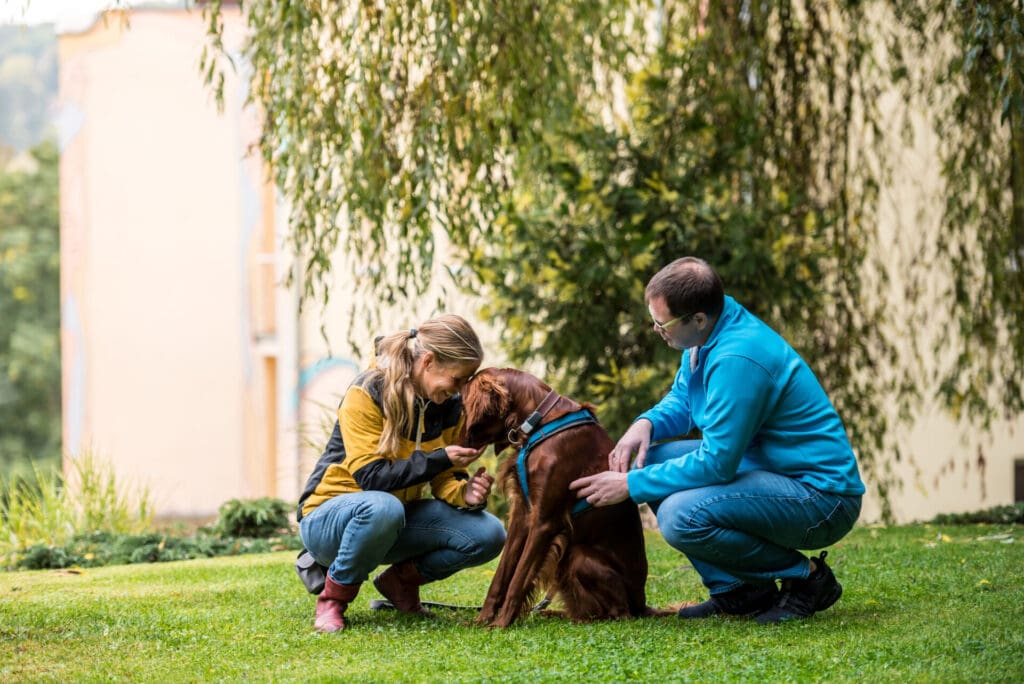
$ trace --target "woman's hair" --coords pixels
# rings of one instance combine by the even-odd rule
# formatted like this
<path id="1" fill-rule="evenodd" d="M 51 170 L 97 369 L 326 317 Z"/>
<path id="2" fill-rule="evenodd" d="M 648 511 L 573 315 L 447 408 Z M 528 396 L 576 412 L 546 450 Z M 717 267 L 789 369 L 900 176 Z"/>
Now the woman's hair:
<path id="1" fill-rule="evenodd" d="M 376 344 L 377 369 L 383 376 L 382 406 L 385 422 L 379 445 L 381 453 L 395 453 L 402 437 L 411 431 L 414 411 L 415 389 L 412 377 L 413 363 L 427 352 L 433 352 L 437 363 L 444 365 L 468 362 L 480 363 L 483 359 L 483 350 L 477 335 L 468 322 L 459 315 L 445 314 L 425 321 L 419 327 L 394 333 L 378 340 Z"/>

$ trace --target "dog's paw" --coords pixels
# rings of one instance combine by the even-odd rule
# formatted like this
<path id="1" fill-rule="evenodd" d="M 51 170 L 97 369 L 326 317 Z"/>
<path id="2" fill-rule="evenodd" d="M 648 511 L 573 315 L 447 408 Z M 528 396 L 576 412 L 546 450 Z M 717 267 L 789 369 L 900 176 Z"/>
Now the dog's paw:
<path id="1" fill-rule="evenodd" d="M 696 602 L 680 602 L 678 603 L 671 604 L 665 608 L 658 608 L 647 606 L 643 617 L 650 617 L 677 616 L 680 609 L 689 606 L 696 605 Z"/>

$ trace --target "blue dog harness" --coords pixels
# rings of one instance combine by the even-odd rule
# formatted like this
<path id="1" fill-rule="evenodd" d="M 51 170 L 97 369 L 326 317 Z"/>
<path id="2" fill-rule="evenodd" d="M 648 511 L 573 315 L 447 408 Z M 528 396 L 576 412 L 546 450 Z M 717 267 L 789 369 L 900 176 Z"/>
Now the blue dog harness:
<path id="1" fill-rule="evenodd" d="M 527 441 L 521 446 L 517 459 L 517 469 L 519 482 L 527 505 L 529 505 L 529 491 L 527 479 L 527 460 L 530 453 L 537 445 L 556 434 L 578 426 L 598 422 L 593 414 L 587 409 L 580 410 L 567 414 L 549 423 L 540 426 L 531 428 Z M 575 517 L 593 506 L 585 499 L 580 499 L 572 508 L 571 515 Z"/>

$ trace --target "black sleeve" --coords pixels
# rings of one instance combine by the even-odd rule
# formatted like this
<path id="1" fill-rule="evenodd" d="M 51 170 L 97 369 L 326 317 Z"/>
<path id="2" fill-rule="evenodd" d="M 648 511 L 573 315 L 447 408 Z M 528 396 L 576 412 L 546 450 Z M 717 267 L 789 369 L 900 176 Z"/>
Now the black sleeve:
<path id="1" fill-rule="evenodd" d="M 359 487 L 365 491 L 393 491 L 429 482 L 433 477 L 453 466 L 443 447 L 430 452 L 416 450 L 406 459 L 392 461 L 382 458 L 373 461 L 352 474 Z"/>

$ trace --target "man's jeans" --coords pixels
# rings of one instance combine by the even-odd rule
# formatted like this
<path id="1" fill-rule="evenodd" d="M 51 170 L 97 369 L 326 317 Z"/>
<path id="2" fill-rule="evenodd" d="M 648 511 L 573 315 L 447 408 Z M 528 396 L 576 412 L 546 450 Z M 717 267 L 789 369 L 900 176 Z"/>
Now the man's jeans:
<path id="1" fill-rule="evenodd" d="M 441 580 L 460 570 L 485 563 L 500 554 L 505 538 L 505 531 L 499 519 L 485 511 L 463 511 L 439 500 L 425 499 L 405 504 L 387 492 L 368 491 L 339 495 L 321 504 L 301 520 L 300 533 L 303 543 L 321 565 L 329 567 L 328 573 L 335 582 L 342 584 L 362 583 L 377 566 L 413 559 L 422 576 L 429 581 Z"/>
<path id="2" fill-rule="evenodd" d="M 667 542 L 687 556 L 712 595 L 738 588 L 742 583 L 765 584 L 775 579 L 806 578 L 810 570 L 808 559 L 795 549 L 817 549 L 833 544 L 850 531 L 860 513 L 861 495 L 839 495 L 821 491 L 792 478 L 761 470 L 742 471 L 729 483 L 680 491 L 650 505 L 656 514 L 661 533 Z M 651 465 L 684 456 L 699 447 L 700 441 L 686 440 L 654 446 L 647 453 L 646 464 Z"/>

